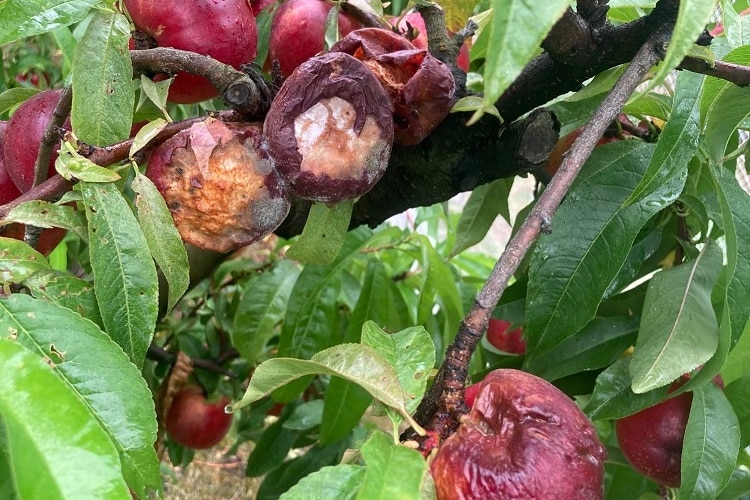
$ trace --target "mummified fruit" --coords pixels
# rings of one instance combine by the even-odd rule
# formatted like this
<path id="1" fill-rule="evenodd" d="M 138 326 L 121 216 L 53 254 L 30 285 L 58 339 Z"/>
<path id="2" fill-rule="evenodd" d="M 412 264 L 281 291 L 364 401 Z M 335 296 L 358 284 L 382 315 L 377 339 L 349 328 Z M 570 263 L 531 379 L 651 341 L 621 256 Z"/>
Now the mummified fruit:
<path id="1" fill-rule="evenodd" d="M 447 115 L 454 104 L 455 96 L 455 83 L 450 68 L 435 58 L 426 50 L 417 48 L 404 37 L 385 29 L 375 28 L 365 28 L 354 31 L 331 46 L 331 52 L 343 52 L 362 60 L 369 70 L 376 76 L 388 93 L 394 108 L 394 142 L 401 145 L 413 145 L 422 141 Z"/>
<path id="2" fill-rule="evenodd" d="M 603 468 L 606 452 L 590 422 L 574 402 L 551 384 L 536 376 L 516 370 L 500 369 L 490 373 L 482 382 L 470 413 L 464 417 L 457 431 L 442 443 L 431 465 L 438 500 L 469 499 L 582 500 L 603 498 Z"/>
<path id="3" fill-rule="evenodd" d="M 180 132 L 163 143 L 151 155 L 146 173 L 153 181 L 164 197 L 183 240 L 200 248 L 222 252 L 226 252 L 259 240 L 277 228 L 288 213 L 290 204 L 285 183 L 275 168 L 274 162 L 269 155 L 260 124 L 250 123 L 226 123 L 210 118 Z"/>
<path id="4" fill-rule="evenodd" d="M 393 137 L 392 107 L 382 86 L 360 61 L 344 53 L 329 53 L 310 59 L 297 68 L 285 81 L 273 102 L 264 122 L 264 132 L 268 138 L 271 154 L 276 159 L 278 171 L 289 180 L 293 193 L 301 198 L 324 202 L 335 202 L 358 197 L 370 190 L 385 172 L 389 160 Z"/>

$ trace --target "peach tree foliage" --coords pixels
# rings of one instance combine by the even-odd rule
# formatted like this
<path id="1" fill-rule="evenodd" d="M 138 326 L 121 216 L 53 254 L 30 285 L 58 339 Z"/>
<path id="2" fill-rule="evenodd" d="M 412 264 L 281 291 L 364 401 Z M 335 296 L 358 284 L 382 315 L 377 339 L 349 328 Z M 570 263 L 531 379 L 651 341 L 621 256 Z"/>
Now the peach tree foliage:
<path id="1" fill-rule="evenodd" d="M 326 263 L 304 263 L 284 257 L 293 237 L 255 244 L 239 257 L 219 261 L 213 257 L 191 260 L 193 268 L 209 267 L 204 279 L 191 283 L 188 257 L 164 202 L 149 179 L 128 163 L 100 167 L 90 162 L 69 142 L 57 165 L 80 181 L 57 205 L 38 200 L 15 208 L 7 220 L 68 229 L 65 242 L 47 257 L 17 239 L 0 238 L 0 498 L 79 498 L 95 491 L 98 498 L 129 498 L 128 488 L 142 498 L 161 490 L 155 402 L 174 358 L 162 355 L 181 351 L 210 369 L 195 368 L 193 376 L 209 393 L 229 395 L 235 415 L 229 450 L 248 440 L 255 444 L 244 471 L 251 477 L 264 476 L 258 498 L 304 498 L 311 491 L 328 493 L 327 498 L 432 495 L 429 467 L 417 451 L 398 444 L 399 426 L 426 424 L 414 421 L 415 410 L 495 261 L 475 247 L 498 217 L 519 228 L 529 206 L 513 219 L 508 206 L 512 177 L 475 187 L 460 212 L 445 202 L 415 209 L 406 227 L 385 224 L 340 231 L 340 248 L 309 247 L 327 255 Z M 750 489 L 750 364 L 750 335 L 744 332 L 750 316 L 750 197 L 734 176 L 750 109 L 750 90 L 721 79 L 684 71 L 666 79 L 688 53 L 750 66 L 747 19 L 739 16 L 748 1 L 683 0 L 662 62 L 622 111 L 636 124 L 647 121 L 659 140 L 626 139 L 595 148 L 545 232 L 525 259 L 492 315 L 524 328 L 527 354 L 508 357 L 483 340 L 468 367 L 474 382 L 496 367 L 520 368 L 551 382 L 578 401 L 609 451 L 603 483 L 606 499 L 655 498 L 660 488 L 630 467 L 618 449 L 613 422 L 664 400 L 669 385 L 687 371 L 693 375 L 677 392 L 694 391 L 682 455 L 680 498 L 739 498 Z M 78 141 L 102 148 L 128 139 L 133 123 L 147 120 L 132 155 L 171 120 L 193 118 L 221 102 L 182 107 L 166 103 L 167 84 L 133 77 L 128 47 L 131 25 L 112 0 L 8 0 L 0 6 L 0 42 L 5 56 L 0 109 L 3 119 L 38 90 L 15 75 L 41 74 L 40 87 L 73 85 L 72 128 Z M 471 15 L 480 26 L 471 49 L 470 89 L 483 94 L 460 109 L 469 117 L 495 113 L 494 105 L 539 52 L 539 46 L 571 2 L 559 0 L 529 3 L 517 0 L 445 1 L 447 29 L 458 30 Z M 623 69 L 617 66 L 600 71 L 586 86 L 547 105 L 561 122 L 561 136 L 589 120 Z M 618 26 L 648 15 L 657 2 L 609 1 L 608 20 Z M 726 31 L 707 48 L 693 45 L 717 8 Z M 272 10 L 258 15 L 258 63 L 264 62 Z M 174 464 L 189 465 L 194 452 L 166 440 L 167 456 Z M 710 382 L 721 373 L 727 389 L 718 392 Z M 271 421 L 265 415 L 282 402 L 279 418 Z M 406 3 L 394 2 L 386 13 L 401 13 Z M 356 458 L 341 462 L 348 449 L 357 449 Z M 371 1 L 370 8 L 382 14 L 381 2 Z"/>

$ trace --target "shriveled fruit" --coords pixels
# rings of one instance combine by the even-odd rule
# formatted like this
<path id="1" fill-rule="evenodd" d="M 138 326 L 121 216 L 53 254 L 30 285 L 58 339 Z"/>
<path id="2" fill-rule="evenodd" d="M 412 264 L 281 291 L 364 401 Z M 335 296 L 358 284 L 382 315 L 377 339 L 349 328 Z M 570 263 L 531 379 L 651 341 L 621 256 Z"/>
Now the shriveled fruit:
<path id="1" fill-rule="evenodd" d="M 413 145 L 422 141 L 446 117 L 454 103 L 455 97 L 455 82 L 449 68 L 423 49 L 418 49 L 410 42 L 403 37 L 388 30 L 377 28 L 364 28 L 352 32 L 331 47 L 331 52 L 344 52 L 361 60 L 378 79 L 385 89 L 393 105 L 394 133 L 394 142 L 401 145 Z"/>
<path id="2" fill-rule="evenodd" d="M 25 192 L 33 188 L 34 168 L 43 136 L 61 96 L 61 90 L 47 90 L 36 94 L 20 105 L 11 117 L 8 123 L 3 150 L 5 165 L 8 174 L 21 192 Z M 53 152 L 50 159 L 48 177 L 52 176 L 56 173 L 54 163 L 57 157 L 58 147 L 53 147 Z M 64 124 L 64 128 L 70 128 L 69 118 Z"/>
<path id="3" fill-rule="evenodd" d="M 574 402 L 551 384 L 536 376 L 516 370 L 500 369 L 490 373 L 482 382 L 470 413 L 462 421 L 458 430 L 441 444 L 431 466 L 438 499 L 537 499 L 582 500 L 603 498 L 603 468 L 606 452 L 590 422 Z"/>
<path id="4" fill-rule="evenodd" d="M 125 0 L 124 3 L 137 29 L 151 36 L 159 47 L 169 47 L 194 52 L 208 56 L 239 69 L 242 64 L 250 63 L 254 60 L 257 49 L 257 31 L 254 14 L 247 0 L 194 0 L 187 2 L 176 0 Z M 218 92 L 208 79 L 180 71 L 170 87 L 168 99 L 172 102 L 184 104 L 200 102 L 217 96 Z"/>
<path id="5" fill-rule="evenodd" d="M 289 76 L 297 67 L 323 50 L 327 17 L 333 5 L 323 0 L 286 0 L 281 5 L 276 13 L 272 22 L 269 43 L 269 58 L 273 61 L 278 61 L 282 76 Z M 343 36 L 360 27 L 358 23 L 342 12 L 338 14 L 338 24 L 339 34 Z"/>
<path id="6" fill-rule="evenodd" d="M 523 333 L 523 329 L 519 327 L 511 330 L 512 323 L 504 320 L 490 318 L 487 334 L 487 341 L 493 346 L 501 351 L 511 354 L 524 354 L 526 351 L 526 342 L 522 337 Z"/>
<path id="7" fill-rule="evenodd" d="M 293 193 L 302 198 L 324 202 L 335 202 L 358 197 L 370 190 L 383 174 L 388 164 L 393 138 L 392 108 L 384 89 L 362 62 L 344 53 L 333 52 L 312 58 L 304 63 L 285 81 L 273 102 L 264 122 L 264 132 L 268 138 L 271 154 L 276 160 L 279 171 L 289 180 Z"/>
<path id="8" fill-rule="evenodd" d="M 225 412 L 225 407 L 229 403 L 229 399 L 223 396 L 214 401 L 207 401 L 200 386 L 188 385 L 181 389 L 175 397 L 167 413 L 165 427 L 171 439 L 180 445 L 195 449 L 204 449 L 213 447 L 221 441 L 227 433 L 232 424 L 232 415 Z"/>
<path id="9" fill-rule="evenodd" d="M 163 143 L 151 155 L 146 173 L 164 197 L 183 240 L 200 248 L 221 252 L 226 252 L 259 240 L 274 231 L 287 215 L 290 207 L 286 184 L 276 170 L 274 160 L 268 155 L 266 142 L 259 123 L 226 123 L 210 118 L 180 132 Z"/>

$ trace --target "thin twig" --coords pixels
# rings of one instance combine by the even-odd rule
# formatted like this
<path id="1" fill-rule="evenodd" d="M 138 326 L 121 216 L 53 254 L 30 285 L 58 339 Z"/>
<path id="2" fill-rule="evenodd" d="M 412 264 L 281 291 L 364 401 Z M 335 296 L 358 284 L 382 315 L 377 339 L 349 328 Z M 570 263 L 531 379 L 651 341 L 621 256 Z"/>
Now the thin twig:
<path id="1" fill-rule="evenodd" d="M 192 367 L 220 374 L 233 379 L 237 379 L 237 375 L 231 371 L 224 368 L 218 364 L 215 360 L 211 360 L 198 358 L 191 358 L 192 363 Z M 147 355 L 148 359 L 170 363 L 174 363 L 177 358 L 175 354 L 168 351 L 152 343 L 147 350 Z M 229 357 L 227 359 L 223 359 L 223 363 L 235 358 Z"/>
<path id="2" fill-rule="evenodd" d="M 712 64 L 705 60 L 696 57 L 688 56 L 680 63 L 680 69 L 687 70 L 692 72 L 714 77 L 728 81 L 738 86 L 743 87 L 750 85 L 750 66 L 741 65 L 722 61 L 716 61 Z"/>

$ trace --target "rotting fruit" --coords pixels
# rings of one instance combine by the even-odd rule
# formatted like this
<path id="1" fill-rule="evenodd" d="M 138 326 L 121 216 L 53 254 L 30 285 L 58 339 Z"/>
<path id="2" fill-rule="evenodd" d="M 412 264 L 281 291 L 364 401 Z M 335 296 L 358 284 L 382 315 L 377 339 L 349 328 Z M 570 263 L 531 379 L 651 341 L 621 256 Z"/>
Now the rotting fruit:
<path id="1" fill-rule="evenodd" d="M 490 318 L 486 336 L 488 342 L 494 347 L 501 351 L 511 354 L 524 354 L 526 351 L 526 341 L 522 338 L 523 334 L 523 329 L 519 327 L 511 330 L 512 323 L 505 320 Z"/>
<path id="2" fill-rule="evenodd" d="M 292 192 L 298 197 L 321 202 L 336 202 L 358 197 L 370 190 L 383 174 L 388 164 L 393 138 L 392 109 L 384 89 L 362 62 L 344 53 L 334 52 L 312 58 L 301 65 L 283 84 L 272 104 L 264 122 L 264 132 L 268 138 L 271 155 L 276 159 L 278 171 L 289 180 Z"/>
<path id="3" fill-rule="evenodd" d="M 450 68 L 435 58 L 426 50 L 417 48 L 404 37 L 391 31 L 379 28 L 365 28 L 354 31 L 331 46 L 331 52 L 343 52 L 349 54 L 362 61 L 378 79 L 385 89 L 393 105 L 394 135 L 394 142 L 401 145 L 414 145 L 425 139 L 448 114 L 455 101 L 455 83 Z"/>
<path id="4" fill-rule="evenodd" d="M 391 22 L 397 25 L 397 29 L 400 33 L 408 38 L 412 37 L 411 41 L 416 48 L 428 50 L 428 40 L 425 22 L 420 13 L 415 11 L 411 11 L 402 17 L 394 17 Z M 470 62 L 468 45 L 464 44 L 460 48 L 456 63 L 458 67 L 465 72 L 469 71 Z"/>
<path id="5" fill-rule="evenodd" d="M 124 4 L 136 28 L 153 38 L 157 46 L 174 48 L 209 56 L 238 70 L 241 65 L 250 63 L 254 60 L 257 49 L 257 29 L 254 14 L 247 0 L 195 0 L 188 2 L 176 0 L 163 0 L 158 2 L 151 0 L 125 0 Z M 184 72 L 179 72 L 170 87 L 168 97 L 171 102 L 189 104 L 206 100 L 218 96 L 218 91 L 206 78 Z M 158 75 L 157 79 L 164 79 L 165 75 Z"/>
<path id="6" fill-rule="evenodd" d="M 228 398 L 223 396 L 214 401 L 207 401 L 202 389 L 195 385 L 186 385 L 176 395 L 167 413 L 165 424 L 166 430 L 172 440 L 180 445 L 195 449 L 206 449 L 217 445 L 224 437 L 231 426 L 233 415 L 225 413 L 225 408 L 230 402 Z"/>
<path id="7" fill-rule="evenodd" d="M 227 123 L 210 118 L 178 133 L 163 143 L 151 154 L 146 173 L 162 194 L 184 241 L 203 249 L 226 252 L 258 241 L 276 229 L 289 212 L 290 206 L 286 183 L 276 170 L 274 161 L 268 154 L 266 142 L 260 123 Z"/>
<path id="8" fill-rule="evenodd" d="M 679 487 L 681 482 L 681 459 L 684 437 L 692 403 L 693 393 L 689 391 L 670 398 L 634 414 L 617 420 L 615 430 L 621 451 L 631 465 L 645 476 L 664 486 L 675 488 Z M 684 377 L 670 386 L 671 393 L 688 379 Z M 713 380 L 718 387 L 723 388 L 723 381 L 718 377 Z"/>
<path id="9" fill-rule="evenodd" d="M 299 66 L 323 50 L 326 26 L 326 19 L 333 5 L 323 0 L 285 0 L 277 11 L 272 22 L 269 41 L 269 59 L 278 62 L 282 76 L 287 77 Z M 341 11 L 338 16 L 338 25 L 339 35 L 344 36 L 361 25 Z"/>
<path id="10" fill-rule="evenodd" d="M 37 93 L 19 106 L 13 114 L 8 122 L 3 149 L 4 163 L 8 174 L 19 190 L 24 193 L 32 189 L 34 176 L 34 168 L 44 134 L 52 118 L 55 108 L 61 97 L 61 90 L 48 90 Z M 54 165 L 59 147 L 55 146 L 50 158 L 47 178 L 52 177 L 56 172 Z M 70 129 L 70 122 L 68 118 L 62 127 Z"/>
<path id="11" fill-rule="evenodd" d="M 606 452 L 590 422 L 574 401 L 548 382 L 531 374 L 511 369 L 499 369 L 488 374 L 481 383 L 471 410 L 461 421 L 458 430 L 441 444 L 431 465 L 438 500 L 506 498 L 576 500 L 601 499 L 603 494 L 603 468 Z"/>

